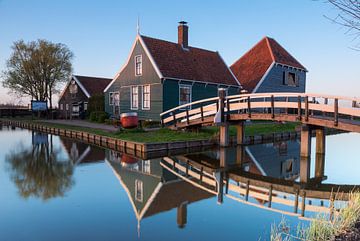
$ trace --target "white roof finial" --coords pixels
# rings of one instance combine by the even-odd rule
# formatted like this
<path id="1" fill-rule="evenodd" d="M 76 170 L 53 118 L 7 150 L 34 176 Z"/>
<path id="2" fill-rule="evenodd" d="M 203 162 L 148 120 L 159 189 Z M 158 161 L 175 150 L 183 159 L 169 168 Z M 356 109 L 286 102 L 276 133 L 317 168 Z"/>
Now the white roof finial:
<path id="1" fill-rule="evenodd" d="M 138 14 L 137 21 L 137 34 L 140 34 L 140 23 L 139 16 Z"/>

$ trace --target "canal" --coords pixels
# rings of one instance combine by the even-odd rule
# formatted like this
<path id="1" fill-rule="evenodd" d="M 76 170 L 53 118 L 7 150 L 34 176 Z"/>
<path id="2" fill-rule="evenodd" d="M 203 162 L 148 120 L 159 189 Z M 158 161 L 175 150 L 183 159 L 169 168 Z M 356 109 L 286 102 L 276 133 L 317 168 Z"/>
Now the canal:
<path id="1" fill-rule="evenodd" d="M 23 240 L 176 240 L 269 240 L 272 225 L 280 223 L 284 216 L 290 226 L 296 227 L 299 222 L 305 225 L 320 211 L 328 212 L 331 202 L 328 197 L 333 183 L 347 188 L 360 183 L 360 166 L 358 146 L 360 135 L 349 133 L 328 136 L 326 140 L 326 153 L 324 169 L 316 176 L 317 170 L 315 160 L 311 162 L 310 171 L 311 175 L 309 183 L 300 183 L 300 147 L 299 140 L 294 140 L 222 149 L 217 148 L 201 152 L 143 160 L 133 156 L 93 146 L 66 138 L 17 128 L 13 129 L 3 126 L 0 131 L 0 240 L 10 241 Z M 334 206 L 339 207 L 344 203 L 335 200 Z M 314 152 L 311 159 L 316 160 Z"/>

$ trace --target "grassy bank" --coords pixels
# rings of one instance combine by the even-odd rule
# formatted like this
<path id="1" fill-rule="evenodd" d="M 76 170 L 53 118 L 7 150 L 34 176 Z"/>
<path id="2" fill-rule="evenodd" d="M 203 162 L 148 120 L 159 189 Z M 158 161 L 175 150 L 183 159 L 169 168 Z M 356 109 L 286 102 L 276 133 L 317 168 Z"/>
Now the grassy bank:
<path id="1" fill-rule="evenodd" d="M 270 241 L 292 241 L 299 240 L 316 241 L 333 240 L 337 237 L 342 235 L 350 231 L 354 228 L 355 224 L 360 221 L 360 193 L 352 193 L 349 199 L 348 204 L 339 211 L 334 213 L 334 214 L 331 220 L 328 214 L 320 214 L 312 221 L 310 223 L 308 227 L 300 227 L 299 226 L 295 236 L 290 234 L 290 230 L 284 219 L 278 226 L 272 227 Z M 345 240 L 344 238 L 339 240 Z M 287 230 L 286 232 L 283 230 Z"/>
<path id="2" fill-rule="evenodd" d="M 110 132 L 105 130 L 76 126 L 72 125 L 43 122 L 40 120 L 29 120 L 13 119 L 16 120 L 37 123 L 49 127 L 78 131 L 83 131 L 95 134 L 126 140 L 145 143 L 185 141 L 192 140 L 200 140 L 216 138 L 218 137 L 219 127 L 210 127 L 202 128 L 201 130 L 192 132 L 178 131 L 170 130 L 166 128 L 162 128 L 157 130 L 147 131 L 138 129 L 130 130 L 124 130 L 116 132 Z M 246 125 L 245 130 L 245 135 L 258 135 L 272 133 L 294 131 L 298 124 L 296 123 L 272 123 L 255 123 L 250 125 Z M 236 128 L 233 126 L 230 127 L 230 135 L 236 135 Z"/>

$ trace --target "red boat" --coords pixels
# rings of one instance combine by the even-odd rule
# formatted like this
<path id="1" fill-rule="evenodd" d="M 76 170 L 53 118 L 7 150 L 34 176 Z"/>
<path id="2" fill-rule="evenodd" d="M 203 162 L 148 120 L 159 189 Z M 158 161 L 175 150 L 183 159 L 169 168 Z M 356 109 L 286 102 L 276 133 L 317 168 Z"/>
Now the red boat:
<path id="1" fill-rule="evenodd" d="M 136 112 L 131 112 L 129 113 L 124 113 L 120 115 L 120 121 L 123 128 L 131 129 L 132 128 L 136 128 L 138 125 L 138 116 Z"/>

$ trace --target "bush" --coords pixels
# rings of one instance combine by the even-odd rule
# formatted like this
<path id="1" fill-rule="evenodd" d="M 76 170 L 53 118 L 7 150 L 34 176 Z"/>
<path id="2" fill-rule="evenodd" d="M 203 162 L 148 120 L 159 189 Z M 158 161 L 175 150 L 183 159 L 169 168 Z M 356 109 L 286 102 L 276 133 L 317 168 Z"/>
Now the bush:
<path id="1" fill-rule="evenodd" d="M 90 115 L 89 120 L 93 122 L 96 122 L 97 121 L 97 117 L 96 112 L 91 112 Z"/>
<path id="2" fill-rule="evenodd" d="M 142 127 L 147 128 L 154 128 L 161 127 L 161 123 L 158 121 L 154 121 L 144 120 L 146 121 L 142 121 Z"/>
<path id="3" fill-rule="evenodd" d="M 90 113 L 90 118 L 89 116 L 90 121 L 94 122 L 103 123 L 106 121 L 104 120 L 108 118 L 108 114 L 106 112 L 102 111 L 94 111 Z"/>
<path id="4" fill-rule="evenodd" d="M 106 112 L 99 112 L 97 121 L 100 123 L 104 123 L 106 121 L 104 120 L 108 118 L 108 116 Z"/>

